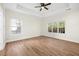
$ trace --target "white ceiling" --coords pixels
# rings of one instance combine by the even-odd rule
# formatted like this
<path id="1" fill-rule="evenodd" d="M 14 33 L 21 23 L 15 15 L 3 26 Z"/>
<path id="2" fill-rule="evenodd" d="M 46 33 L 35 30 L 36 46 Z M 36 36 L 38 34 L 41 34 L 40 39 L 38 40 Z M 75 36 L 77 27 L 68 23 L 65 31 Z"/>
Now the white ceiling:
<path id="1" fill-rule="evenodd" d="M 66 10 L 68 8 L 79 8 L 79 4 L 75 3 L 77 4 L 73 4 L 71 3 L 72 4 L 64 3 L 52 3 L 51 5 L 47 6 L 49 9 L 49 10 L 42 9 L 44 10 L 40 11 L 40 8 L 35 8 L 35 6 L 39 6 L 41 4 L 37 3 L 5 3 L 3 4 L 6 9 L 14 10 L 15 11 L 23 13 L 37 16 L 42 17 L 48 16 L 53 14 L 58 11 Z"/>

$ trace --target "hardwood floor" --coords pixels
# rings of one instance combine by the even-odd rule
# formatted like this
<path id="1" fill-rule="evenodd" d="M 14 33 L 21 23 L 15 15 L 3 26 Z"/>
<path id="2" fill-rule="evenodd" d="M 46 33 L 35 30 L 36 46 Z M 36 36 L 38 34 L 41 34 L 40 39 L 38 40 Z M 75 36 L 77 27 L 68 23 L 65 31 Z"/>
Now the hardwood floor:
<path id="1" fill-rule="evenodd" d="M 56 38 L 51 38 L 43 36 L 39 36 L 41 37 L 30 38 L 32 39 L 23 40 L 12 42 L 6 44 L 6 50 L 5 55 L 8 56 L 79 56 L 79 44 L 77 43 L 70 42 L 62 40 L 54 39 Z"/>
<path id="2" fill-rule="evenodd" d="M 5 49 L 4 49 L 0 51 L 0 56 L 5 56 Z"/>

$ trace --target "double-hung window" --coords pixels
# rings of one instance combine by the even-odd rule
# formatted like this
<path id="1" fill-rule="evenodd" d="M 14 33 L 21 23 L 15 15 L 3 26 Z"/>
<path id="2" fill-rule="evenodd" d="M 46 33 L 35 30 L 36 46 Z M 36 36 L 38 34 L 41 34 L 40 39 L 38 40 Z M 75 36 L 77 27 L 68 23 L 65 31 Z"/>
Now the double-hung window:
<path id="1" fill-rule="evenodd" d="M 15 18 L 12 18 L 14 19 L 11 19 L 11 27 L 10 25 L 11 31 L 12 33 L 17 34 L 21 33 L 21 23 L 19 19 Z"/>

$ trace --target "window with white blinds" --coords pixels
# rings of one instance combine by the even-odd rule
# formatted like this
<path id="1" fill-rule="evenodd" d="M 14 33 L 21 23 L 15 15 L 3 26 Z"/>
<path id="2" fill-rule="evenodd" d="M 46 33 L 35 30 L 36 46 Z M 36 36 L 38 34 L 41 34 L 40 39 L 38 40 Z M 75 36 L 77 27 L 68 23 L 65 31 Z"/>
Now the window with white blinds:
<path id="1" fill-rule="evenodd" d="M 21 23 L 19 19 L 15 18 L 13 18 L 12 20 L 11 18 L 11 22 L 10 29 L 11 27 L 11 32 L 16 34 L 21 33 Z"/>

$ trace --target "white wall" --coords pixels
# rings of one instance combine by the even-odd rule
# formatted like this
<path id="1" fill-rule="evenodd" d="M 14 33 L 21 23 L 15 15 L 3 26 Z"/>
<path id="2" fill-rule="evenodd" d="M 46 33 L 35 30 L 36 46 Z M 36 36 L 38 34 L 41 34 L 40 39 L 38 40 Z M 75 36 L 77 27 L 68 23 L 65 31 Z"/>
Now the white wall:
<path id="1" fill-rule="evenodd" d="M 40 19 L 39 21 L 40 18 L 35 16 L 24 14 L 13 11 L 9 10 L 7 10 L 5 11 L 6 19 L 6 38 L 7 40 L 5 41 L 13 41 L 23 39 L 25 39 L 33 37 L 40 36 Z M 22 29 L 21 27 L 21 34 L 12 34 L 9 28 L 10 26 L 9 27 L 10 23 L 10 21 L 12 18 L 16 18 L 15 17 L 21 20 L 22 24 L 21 25 Z"/>
<path id="2" fill-rule="evenodd" d="M 5 29 L 3 28 L 5 28 L 4 21 L 4 11 L 3 13 L 4 10 L 2 4 L 0 4 L 0 50 L 2 50 L 5 46 L 5 31 L 4 33 Z"/>
<path id="3" fill-rule="evenodd" d="M 43 28 L 42 26 L 43 30 L 41 34 L 47 36 L 56 38 L 70 41 L 77 42 L 79 43 L 79 11 L 77 10 L 73 10 L 71 11 L 65 12 L 67 11 L 60 12 L 48 17 L 44 18 L 44 19 Z M 63 21 L 64 19 L 65 23 L 65 31 L 66 33 L 65 34 L 55 33 L 51 32 L 53 33 L 48 32 L 48 23 L 59 22 L 59 21 Z"/>
<path id="4" fill-rule="evenodd" d="M 44 17 L 46 18 L 41 18 L 34 16 L 20 13 L 9 10 L 7 10 L 5 11 L 6 19 L 6 38 L 7 40 L 5 41 L 14 41 L 18 40 L 23 39 L 34 37 L 42 35 L 56 38 L 70 41 L 77 42 L 79 43 L 79 35 L 78 37 L 79 33 L 79 25 L 78 27 L 79 23 L 79 10 L 78 12 L 79 9 L 74 10 L 73 8 L 73 10 L 66 12 L 68 11 L 60 11 L 54 14 L 51 15 L 53 16 Z M 63 21 L 64 19 L 65 23 L 65 34 L 55 33 L 51 32 L 53 33 L 49 33 L 48 30 L 48 23 L 59 22 L 59 21 Z M 9 29 L 10 21 L 12 18 L 16 18 L 15 17 L 20 19 L 22 22 L 22 26 L 21 24 L 22 28 L 22 31 L 21 32 L 23 33 L 19 34 L 12 34 Z"/>

